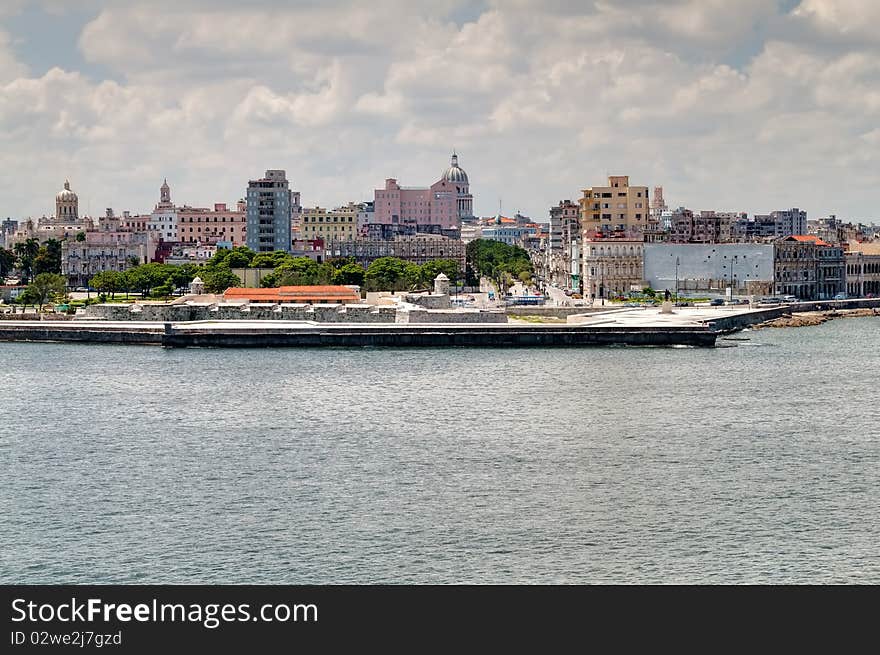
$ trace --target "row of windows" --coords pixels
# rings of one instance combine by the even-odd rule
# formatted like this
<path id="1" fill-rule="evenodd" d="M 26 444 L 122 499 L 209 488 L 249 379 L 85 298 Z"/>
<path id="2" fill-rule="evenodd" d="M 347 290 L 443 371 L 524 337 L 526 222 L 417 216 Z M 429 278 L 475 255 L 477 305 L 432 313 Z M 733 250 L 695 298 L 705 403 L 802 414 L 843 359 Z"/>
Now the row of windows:
<path id="1" fill-rule="evenodd" d="M 322 223 L 325 221 L 323 216 L 312 217 L 306 216 L 302 220 L 307 223 L 309 222 L 316 223 L 314 222 Z M 346 218 L 349 223 L 353 222 L 353 217 L 344 217 L 332 216 L 332 223 L 342 222 L 346 222 Z M 329 223 L 331 222 L 329 215 L 326 222 Z"/>

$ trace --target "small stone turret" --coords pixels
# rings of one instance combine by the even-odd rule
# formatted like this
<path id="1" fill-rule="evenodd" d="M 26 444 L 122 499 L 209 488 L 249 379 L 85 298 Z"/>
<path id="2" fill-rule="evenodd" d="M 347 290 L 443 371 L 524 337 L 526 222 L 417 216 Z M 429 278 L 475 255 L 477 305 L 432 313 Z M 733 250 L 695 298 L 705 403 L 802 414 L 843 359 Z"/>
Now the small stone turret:
<path id="1" fill-rule="evenodd" d="M 200 277 L 196 276 L 192 281 L 189 286 L 189 293 L 192 295 L 202 295 L 204 292 L 204 284 Z"/>
<path id="2" fill-rule="evenodd" d="M 445 274 L 441 272 L 436 277 L 434 281 L 434 294 L 443 294 L 448 295 L 450 288 L 450 283 L 449 279 Z"/>

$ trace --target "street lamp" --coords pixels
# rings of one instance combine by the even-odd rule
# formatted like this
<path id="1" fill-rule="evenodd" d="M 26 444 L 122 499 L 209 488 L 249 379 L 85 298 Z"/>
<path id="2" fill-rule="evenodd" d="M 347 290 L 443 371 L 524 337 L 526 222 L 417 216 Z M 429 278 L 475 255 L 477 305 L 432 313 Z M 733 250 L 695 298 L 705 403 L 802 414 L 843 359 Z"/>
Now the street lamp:
<path id="1" fill-rule="evenodd" d="M 678 271 L 680 263 L 680 259 L 677 255 L 675 263 L 676 268 L 675 271 L 675 296 L 677 302 L 679 298 Z"/>

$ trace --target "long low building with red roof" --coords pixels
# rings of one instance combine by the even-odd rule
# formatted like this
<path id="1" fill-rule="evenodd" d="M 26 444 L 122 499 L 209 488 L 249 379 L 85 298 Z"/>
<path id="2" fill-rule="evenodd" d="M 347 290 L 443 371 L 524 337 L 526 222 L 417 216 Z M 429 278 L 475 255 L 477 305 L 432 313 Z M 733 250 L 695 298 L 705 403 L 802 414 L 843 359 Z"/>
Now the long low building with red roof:
<path id="1" fill-rule="evenodd" d="M 241 300 L 256 303 L 289 303 L 312 304 L 353 304 L 361 302 L 360 293 L 356 287 L 337 285 L 312 285 L 308 286 L 285 286 L 274 288 L 251 288 L 235 287 L 227 289 L 223 298 L 228 301 Z"/>

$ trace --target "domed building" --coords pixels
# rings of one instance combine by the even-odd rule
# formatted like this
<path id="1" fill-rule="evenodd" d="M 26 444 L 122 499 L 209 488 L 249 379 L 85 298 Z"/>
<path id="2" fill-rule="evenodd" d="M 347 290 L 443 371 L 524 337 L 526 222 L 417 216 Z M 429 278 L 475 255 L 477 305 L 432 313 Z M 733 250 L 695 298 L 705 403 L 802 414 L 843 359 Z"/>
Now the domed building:
<path id="1" fill-rule="evenodd" d="M 449 167 L 444 170 L 440 179 L 429 187 L 402 187 L 395 178 L 387 178 L 384 189 L 376 189 L 374 196 L 374 218 L 370 227 L 381 232 L 381 238 L 387 238 L 391 235 L 429 233 L 460 239 L 462 222 L 474 222 L 473 211 L 473 197 L 469 191 L 469 175 L 459 166 L 457 153 L 453 152 Z"/>
<path id="2" fill-rule="evenodd" d="M 63 222 L 75 222 L 78 218 L 78 195 L 70 189 L 70 181 L 66 179 L 62 190 L 57 193 L 55 199 L 56 203 L 55 220 Z"/>
<path id="3" fill-rule="evenodd" d="M 473 198 L 469 191 L 469 179 L 467 173 L 459 166 L 457 154 L 454 150 L 451 159 L 450 165 L 444 172 L 441 180 L 455 187 L 457 198 L 457 212 L 460 219 L 466 222 L 473 219 Z"/>

